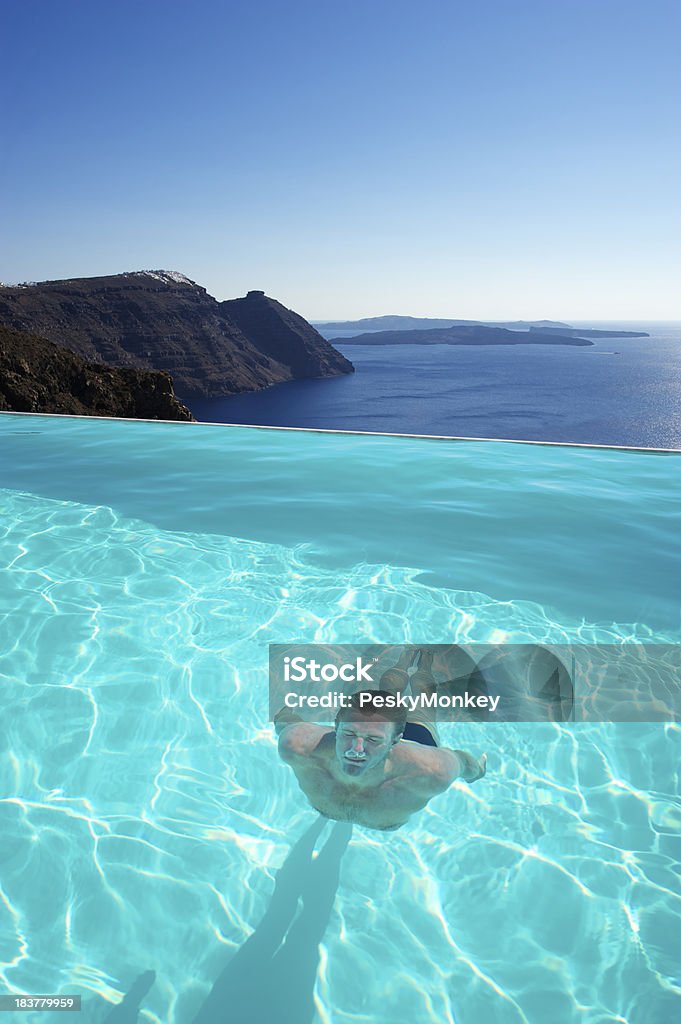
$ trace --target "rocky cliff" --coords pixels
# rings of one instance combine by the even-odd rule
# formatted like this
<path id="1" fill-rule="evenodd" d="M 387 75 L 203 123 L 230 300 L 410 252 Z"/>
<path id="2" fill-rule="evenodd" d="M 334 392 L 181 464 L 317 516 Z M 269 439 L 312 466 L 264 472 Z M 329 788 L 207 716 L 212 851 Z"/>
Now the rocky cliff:
<path id="1" fill-rule="evenodd" d="M 285 307 L 277 301 L 269 298 L 262 291 L 250 291 L 245 298 L 225 301 L 220 304 L 222 310 L 248 339 L 257 339 L 258 350 L 273 360 L 277 360 L 290 369 L 293 378 L 334 376 L 341 372 L 353 372 L 352 364 L 346 359 L 299 315 Z"/>
<path id="2" fill-rule="evenodd" d="M 194 420 L 191 412 L 174 396 L 171 377 L 165 372 L 129 368 L 116 369 L 84 360 L 70 351 L 43 338 L 0 326 L 0 411 L 36 412 L 172 420 Z"/>
<path id="3" fill-rule="evenodd" d="M 354 371 L 352 365 L 302 318 L 261 292 L 249 292 L 245 298 L 220 303 L 183 274 L 165 271 L 140 271 L 107 277 L 85 278 L 0 287 L 0 324 L 43 336 L 87 359 L 118 367 L 163 370 L 171 374 L 178 394 L 185 396 L 223 397 L 298 378 L 331 376 Z"/>

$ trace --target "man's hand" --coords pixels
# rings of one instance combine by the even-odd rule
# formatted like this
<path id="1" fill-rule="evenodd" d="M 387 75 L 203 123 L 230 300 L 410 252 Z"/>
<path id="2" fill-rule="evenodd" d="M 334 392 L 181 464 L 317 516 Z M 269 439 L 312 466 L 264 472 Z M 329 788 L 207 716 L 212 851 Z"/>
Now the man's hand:
<path id="1" fill-rule="evenodd" d="M 462 766 L 461 777 L 469 784 L 477 781 L 485 776 L 486 772 L 487 754 L 485 753 L 478 759 L 464 751 L 459 750 L 455 751 L 459 758 Z"/>
<path id="2" fill-rule="evenodd" d="M 464 780 L 470 783 L 477 781 L 485 776 L 486 772 L 487 754 L 484 752 L 476 764 L 478 769 L 475 775 L 471 778 L 467 778 Z"/>

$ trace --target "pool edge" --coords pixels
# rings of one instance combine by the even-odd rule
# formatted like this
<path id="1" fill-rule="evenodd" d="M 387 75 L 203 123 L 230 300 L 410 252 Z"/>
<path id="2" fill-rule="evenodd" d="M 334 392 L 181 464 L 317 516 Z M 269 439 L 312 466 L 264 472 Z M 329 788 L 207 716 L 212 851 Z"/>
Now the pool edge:
<path id="1" fill-rule="evenodd" d="M 175 425 L 184 428 L 189 427 L 194 428 L 207 426 L 228 427 L 234 429 L 283 431 L 355 436 L 384 437 L 445 441 L 498 443 L 587 449 L 644 452 L 656 454 L 681 454 L 681 448 L 663 448 L 629 445 L 615 445 L 505 438 L 477 437 L 409 433 L 347 430 L 313 427 L 303 427 L 199 421 L 188 421 L 74 414 L 66 414 L 1 410 L 0 416 L 26 416 L 65 420 L 76 419 L 85 420 Z"/>

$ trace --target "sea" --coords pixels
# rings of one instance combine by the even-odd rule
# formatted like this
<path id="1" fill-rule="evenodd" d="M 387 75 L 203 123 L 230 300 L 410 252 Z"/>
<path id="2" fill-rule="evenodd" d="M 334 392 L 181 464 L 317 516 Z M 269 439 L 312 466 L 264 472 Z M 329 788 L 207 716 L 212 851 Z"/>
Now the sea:
<path id="1" fill-rule="evenodd" d="M 498 346 L 401 345 L 376 346 L 336 343 L 336 347 L 354 364 L 356 373 L 328 379 L 297 381 L 229 399 L 185 399 L 198 420 L 208 422 L 359 431 L 681 449 L 681 322 L 571 322 L 575 327 L 648 332 L 649 338 L 598 338 L 591 347 L 530 345 Z"/>

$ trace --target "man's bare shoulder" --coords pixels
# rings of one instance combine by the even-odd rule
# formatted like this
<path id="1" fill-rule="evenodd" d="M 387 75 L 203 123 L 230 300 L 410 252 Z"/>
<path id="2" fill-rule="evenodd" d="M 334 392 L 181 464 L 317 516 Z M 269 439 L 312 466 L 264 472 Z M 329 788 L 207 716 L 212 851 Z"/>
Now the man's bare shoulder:
<path id="1" fill-rule="evenodd" d="M 432 795 L 445 790 L 457 779 L 461 778 L 470 784 L 484 777 L 486 773 L 487 755 L 483 754 L 478 758 L 465 751 L 446 748 L 438 748 L 406 742 L 397 744 L 397 752 L 394 756 L 397 771 L 407 779 L 417 779 L 423 791 L 428 791 Z"/>
<path id="2" fill-rule="evenodd" d="M 411 786 L 418 782 L 419 787 L 432 795 L 444 791 L 463 773 L 460 759 L 455 751 L 444 748 L 422 745 L 411 742 L 399 742 L 391 755 L 399 774 L 404 774 Z"/>
<path id="3" fill-rule="evenodd" d="M 324 739 L 333 735 L 333 730 L 327 727 L 311 723 L 295 723 L 288 726 L 282 730 L 279 736 L 278 748 L 280 756 L 285 762 L 290 763 L 309 756 L 327 746 L 329 741 Z"/>

